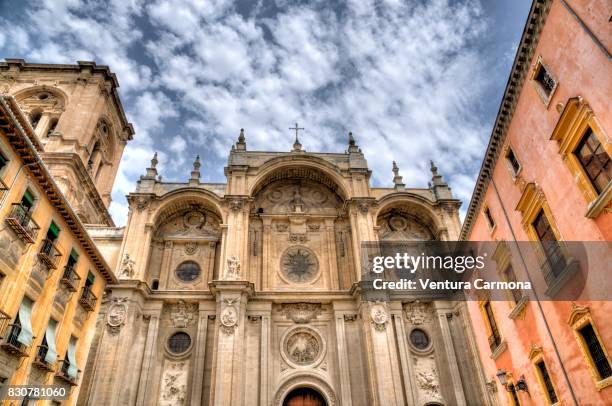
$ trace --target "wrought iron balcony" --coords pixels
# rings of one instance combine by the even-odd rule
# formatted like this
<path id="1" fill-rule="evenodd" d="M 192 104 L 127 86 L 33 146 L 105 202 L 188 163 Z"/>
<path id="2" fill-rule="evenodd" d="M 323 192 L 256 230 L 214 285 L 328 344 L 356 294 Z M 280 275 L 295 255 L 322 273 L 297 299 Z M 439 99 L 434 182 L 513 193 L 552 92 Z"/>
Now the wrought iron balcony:
<path id="1" fill-rule="evenodd" d="M 50 372 L 54 372 L 55 368 L 55 363 L 50 363 L 45 360 L 48 352 L 48 346 L 44 345 L 37 346 L 36 356 L 33 365 L 39 368 Z"/>
<path id="2" fill-rule="evenodd" d="M 7 329 L 10 324 L 11 318 L 8 314 L 1 310 L 0 311 L 0 338 L 4 336 Z"/>
<path id="3" fill-rule="evenodd" d="M 0 347 L 4 349 L 8 353 L 18 357 L 24 357 L 28 356 L 29 346 L 27 346 L 18 341 L 18 337 L 21 332 L 22 327 L 18 324 L 9 324 L 5 337 L 3 337 Z"/>
<path id="4" fill-rule="evenodd" d="M 61 279 L 60 278 L 60 283 L 64 285 L 68 290 L 72 292 L 76 292 L 80 278 L 76 272 L 73 265 L 66 265 Z"/>
<path id="5" fill-rule="evenodd" d="M 70 367 L 70 361 L 67 359 L 59 360 L 60 369 L 55 373 L 56 377 L 66 382 L 71 386 L 78 386 L 78 379 L 81 371 L 78 369 L 76 377 L 70 377 L 68 371 Z"/>
<path id="6" fill-rule="evenodd" d="M 10 213 L 6 218 L 7 223 L 19 237 L 23 241 L 27 243 L 34 243 L 38 234 L 39 228 L 35 221 L 31 217 L 30 211 L 20 203 L 14 203 Z"/>
<path id="7" fill-rule="evenodd" d="M 9 189 L 7 185 L 3 182 L 1 178 L 0 179 L 0 200 L 8 190 Z"/>
<path id="8" fill-rule="evenodd" d="M 89 287 L 85 286 L 84 288 L 83 286 L 81 297 L 80 296 L 79 302 L 84 309 L 89 311 L 93 311 L 95 309 L 97 298 L 93 293 Z"/>
<path id="9" fill-rule="evenodd" d="M 40 249 L 38 255 L 40 260 L 46 265 L 49 270 L 53 270 L 57 269 L 57 264 L 62 255 L 56 246 L 52 241 L 48 239 L 44 239 L 41 244 Z"/>

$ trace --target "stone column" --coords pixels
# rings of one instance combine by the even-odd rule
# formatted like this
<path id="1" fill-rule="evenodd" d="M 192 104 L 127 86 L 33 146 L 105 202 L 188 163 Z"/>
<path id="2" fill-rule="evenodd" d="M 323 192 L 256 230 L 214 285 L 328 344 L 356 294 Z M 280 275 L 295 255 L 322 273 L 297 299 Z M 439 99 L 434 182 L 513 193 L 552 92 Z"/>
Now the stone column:
<path id="1" fill-rule="evenodd" d="M 213 385 L 214 390 L 211 396 L 211 405 L 218 406 L 236 406 L 241 404 L 243 398 L 242 394 L 245 363 L 243 358 L 246 315 L 246 304 L 254 289 L 252 283 L 245 281 L 236 281 L 218 280 L 210 283 L 211 289 L 216 298 L 217 306 L 217 322 L 215 328 L 215 334 L 217 338 L 217 345 L 213 363 L 215 373 Z"/>
<path id="2" fill-rule="evenodd" d="M 271 385 L 269 385 L 272 368 L 272 364 L 270 354 L 269 354 L 271 346 L 271 317 L 272 303 L 267 303 L 268 307 L 265 312 L 260 311 L 262 316 L 261 323 L 261 354 L 260 369 L 261 373 L 260 380 L 260 405 L 269 405 L 271 396 Z"/>
<path id="3" fill-rule="evenodd" d="M 334 223 L 333 219 L 325 219 L 325 228 L 327 243 L 328 257 L 329 261 L 328 264 L 328 268 L 330 272 L 330 287 L 334 290 L 338 290 L 340 286 L 339 281 L 339 274 L 337 257 L 336 248 L 337 246 L 335 236 Z"/>
<path id="4" fill-rule="evenodd" d="M 403 316 L 403 312 L 401 307 L 401 303 L 397 303 L 396 308 L 392 310 L 393 318 L 395 325 L 396 338 L 398 345 L 400 366 L 404 384 L 404 388 L 406 399 L 411 399 L 411 404 L 418 405 L 418 394 L 415 379 L 414 381 L 415 374 L 414 367 L 412 362 L 411 355 L 406 343 L 407 336 Z"/>
<path id="5" fill-rule="evenodd" d="M 458 406 L 466 406 L 466 401 L 463 389 L 456 355 L 453 342 L 448 319 L 452 317 L 452 309 L 446 304 L 439 302 L 435 302 L 437 316 L 441 329 L 444 344 L 444 348 L 447 356 L 448 366 L 451 376 L 455 397 L 455 404 Z"/>
<path id="6" fill-rule="evenodd" d="M 195 359 L 192 380 L 192 385 L 191 404 L 200 404 L 202 397 L 202 392 L 204 381 L 204 365 L 206 353 L 208 322 L 208 317 L 215 313 L 205 310 L 206 302 L 200 301 L 199 304 L 199 311 L 198 328 L 196 341 L 197 345 L 195 349 Z"/>
<path id="7" fill-rule="evenodd" d="M 345 328 L 344 312 L 334 308 L 334 316 L 335 320 L 338 356 L 338 368 L 340 375 L 340 380 L 341 404 L 344 406 L 351 406 L 352 404 L 351 390 L 349 370 L 348 353 Z"/>
<path id="8" fill-rule="evenodd" d="M 142 316 L 149 319 L 149 323 L 148 327 L 143 360 L 139 382 L 138 393 L 136 401 L 136 405 L 139 406 L 147 405 L 147 399 L 150 392 L 146 389 L 152 385 L 149 384 L 152 376 L 153 362 L 155 358 L 157 337 L 158 337 L 160 314 L 150 314 Z"/>

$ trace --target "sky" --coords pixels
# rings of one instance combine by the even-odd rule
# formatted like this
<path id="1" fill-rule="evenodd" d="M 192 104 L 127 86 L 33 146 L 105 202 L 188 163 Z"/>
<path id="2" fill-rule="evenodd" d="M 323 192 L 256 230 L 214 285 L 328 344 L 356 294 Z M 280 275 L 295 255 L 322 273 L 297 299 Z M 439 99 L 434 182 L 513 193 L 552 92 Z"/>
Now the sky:
<path id="1" fill-rule="evenodd" d="M 396 160 L 407 187 L 428 187 L 430 159 L 434 160 L 458 199 L 463 201 L 462 214 L 467 208 L 531 2 L 527 0 L 363 0 L 331 1 L 247 0 L 41 0 L 0 0 L 0 58 L 20 58 L 39 63 L 74 63 L 78 60 L 89 60 L 109 66 L 119 79 L 119 91 L 129 120 L 135 126 L 135 136 L 125 149 L 113 192 L 110 210 L 117 225 L 125 225 L 128 209 L 125 196 L 132 191 L 155 151 L 159 152 L 159 171 L 165 181 L 187 181 L 196 155 L 202 156 L 202 182 L 225 182 L 223 171 L 230 148 L 244 127 L 248 150 L 290 151 L 295 137 L 289 129 L 296 121 L 304 128 L 299 137 L 306 152 L 345 152 L 348 132 L 352 131 L 372 170 L 372 187 L 392 186 L 392 161 Z"/>

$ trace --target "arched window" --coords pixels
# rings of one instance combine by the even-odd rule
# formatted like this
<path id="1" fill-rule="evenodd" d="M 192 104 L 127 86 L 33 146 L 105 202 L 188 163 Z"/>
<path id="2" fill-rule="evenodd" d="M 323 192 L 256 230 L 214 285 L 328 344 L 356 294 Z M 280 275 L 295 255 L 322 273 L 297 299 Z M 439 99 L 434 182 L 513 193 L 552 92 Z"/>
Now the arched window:
<path id="1" fill-rule="evenodd" d="M 34 110 L 36 111 L 31 112 L 30 117 L 30 122 L 34 130 L 37 126 L 42 116 L 42 111 L 38 110 Z"/>
<path id="2" fill-rule="evenodd" d="M 58 122 L 58 118 L 54 118 L 50 120 L 49 127 L 47 131 L 47 136 L 48 136 L 53 132 L 54 132 Z"/>

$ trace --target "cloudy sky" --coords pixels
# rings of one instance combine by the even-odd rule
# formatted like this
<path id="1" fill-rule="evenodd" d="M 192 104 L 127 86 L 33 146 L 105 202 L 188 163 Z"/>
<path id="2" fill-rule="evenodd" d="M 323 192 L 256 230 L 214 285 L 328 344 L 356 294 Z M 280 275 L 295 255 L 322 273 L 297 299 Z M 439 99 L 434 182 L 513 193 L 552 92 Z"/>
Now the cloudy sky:
<path id="1" fill-rule="evenodd" d="M 202 178 L 206 181 L 224 182 L 223 169 L 231 146 L 244 126 L 249 149 L 289 151 L 294 140 L 288 128 L 297 120 L 305 129 L 300 140 L 307 151 L 344 152 L 349 129 L 354 133 L 373 171 L 373 186 L 390 186 L 392 178 L 391 161 L 396 160 L 408 187 L 426 187 L 429 178 L 428 161 L 434 159 L 458 198 L 467 206 L 529 8 L 530 0 L 357 0 L 337 2 L 325 1 L 255 0 L 111 0 L 107 2 L 92 0 L 0 0 L 0 57 L 23 58 L 30 62 L 67 63 L 89 59 L 109 66 L 118 76 L 122 100 L 137 134 L 125 151 L 113 195 L 112 213 L 118 225 L 124 224 L 127 213 L 125 195 L 134 189 L 137 177 L 143 173 L 154 151 L 160 151 L 160 170 L 165 180 L 187 181 L 195 154 L 202 155 Z"/>

